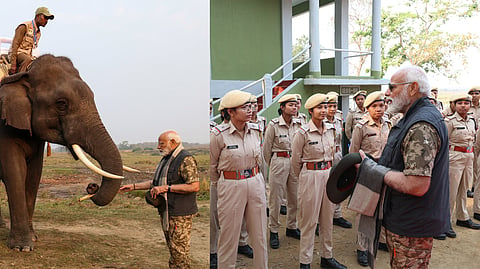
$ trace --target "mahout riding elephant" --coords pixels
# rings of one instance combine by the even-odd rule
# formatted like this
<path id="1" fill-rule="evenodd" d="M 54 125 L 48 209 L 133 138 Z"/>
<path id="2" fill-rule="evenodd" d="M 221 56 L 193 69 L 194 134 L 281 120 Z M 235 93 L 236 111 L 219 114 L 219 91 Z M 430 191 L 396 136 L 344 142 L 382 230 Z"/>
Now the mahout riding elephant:
<path id="1" fill-rule="evenodd" d="M 21 251 L 31 251 L 37 238 L 33 229 L 32 220 L 42 170 L 44 151 L 46 141 L 66 146 L 70 151 L 75 159 L 86 160 L 86 165 L 92 168 L 92 163 L 87 162 L 83 150 L 100 163 L 101 168 L 93 167 L 103 177 L 100 186 L 92 184 L 90 189 L 93 195 L 90 199 L 97 205 L 102 206 L 111 202 L 119 189 L 123 177 L 121 156 L 117 148 L 100 119 L 94 100 L 94 95 L 87 84 L 82 80 L 78 71 L 68 58 L 43 55 L 34 61 L 30 70 L 4 78 L 0 84 L 0 177 L 5 184 L 10 212 L 11 227 L 8 242 L 8 247 Z"/>

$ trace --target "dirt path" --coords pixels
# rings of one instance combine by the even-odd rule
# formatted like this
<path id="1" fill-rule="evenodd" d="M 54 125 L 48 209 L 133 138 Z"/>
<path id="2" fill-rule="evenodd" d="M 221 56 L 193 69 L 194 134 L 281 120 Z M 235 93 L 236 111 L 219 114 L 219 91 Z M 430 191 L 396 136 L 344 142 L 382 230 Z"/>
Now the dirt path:
<path id="1" fill-rule="evenodd" d="M 457 238 L 444 240 L 445 241 L 434 240 L 434 247 L 430 264 L 430 268 L 435 269 L 470 268 L 480 268 L 480 230 L 472 230 L 454 225 L 453 227 L 457 234 Z M 355 242 L 356 234 L 355 229 L 345 229 L 334 225 L 334 243 L 333 248 L 334 256 L 337 260 L 351 269 L 358 268 L 366 268 L 359 265 L 356 260 L 356 247 Z M 280 244 L 280 248 L 275 250 L 268 248 L 269 260 L 269 268 L 276 269 L 299 268 L 299 263 L 298 259 L 299 253 L 299 241 L 295 239 L 285 237 L 285 232 L 279 232 Z M 377 256 L 376 269 L 390 268 L 388 252 L 380 251 Z M 252 260 L 242 256 L 238 256 L 237 263 L 237 268 L 254 268 L 252 264 Z M 319 237 L 315 239 L 314 260 L 312 264 L 312 268 L 319 268 L 320 256 L 318 247 L 319 245 Z M 343 216 L 350 221 L 354 222 L 354 212 L 343 208 Z M 286 216 L 281 216 L 282 226 L 281 231 L 284 231 L 286 220 Z M 472 212 L 472 199 L 468 199 L 469 212 Z"/>

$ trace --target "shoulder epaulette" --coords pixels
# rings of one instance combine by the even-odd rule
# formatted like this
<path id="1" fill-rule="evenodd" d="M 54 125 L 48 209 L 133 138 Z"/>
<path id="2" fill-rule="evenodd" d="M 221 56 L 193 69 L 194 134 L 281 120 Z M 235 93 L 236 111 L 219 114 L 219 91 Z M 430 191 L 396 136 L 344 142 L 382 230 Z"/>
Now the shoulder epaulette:
<path id="1" fill-rule="evenodd" d="M 275 118 L 270 121 L 270 122 L 275 123 L 273 124 L 279 123 L 279 119 L 277 118 Z"/>
<path id="2" fill-rule="evenodd" d="M 367 122 L 368 124 L 368 119 L 362 119 L 358 121 L 357 124 L 357 125 L 361 125 L 362 126 L 366 124 Z"/>
<path id="3" fill-rule="evenodd" d="M 325 122 L 324 120 L 325 127 L 328 129 L 335 129 L 335 125 L 329 122 Z"/>
<path id="4" fill-rule="evenodd" d="M 292 123 L 296 123 L 301 124 L 302 123 L 301 119 L 297 118 L 292 118 Z"/>
<path id="5" fill-rule="evenodd" d="M 474 117 L 470 116 L 469 115 L 469 119 L 473 121 L 474 123 L 474 127 L 476 131 L 478 129 L 477 124 L 477 123 Z"/>
<path id="6" fill-rule="evenodd" d="M 218 135 L 222 133 L 224 131 L 229 129 L 230 127 L 230 125 L 228 124 L 222 124 L 218 125 L 212 128 L 211 131 L 213 134 Z"/>
<path id="7" fill-rule="evenodd" d="M 261 131 L 261 130 L 258 124 L 257 123 L 253 123 L 249 122 L 246 124 L 248 124 L 248 128 L 251 129 L 259 131 Z"/>
<path id="8" fill-rule="evenodd" d="M 453 115 L 447 115 L 445 118 L 445 119 L 450 120 L 454 119 L 456 117 Z"/>
<path id="9" fill-rule="evenodd" d="M 309 130 L 309 126 L 307 125 L 303 125 L 297 130 L 301 133 L 304 134 L 308 132 Z"/>

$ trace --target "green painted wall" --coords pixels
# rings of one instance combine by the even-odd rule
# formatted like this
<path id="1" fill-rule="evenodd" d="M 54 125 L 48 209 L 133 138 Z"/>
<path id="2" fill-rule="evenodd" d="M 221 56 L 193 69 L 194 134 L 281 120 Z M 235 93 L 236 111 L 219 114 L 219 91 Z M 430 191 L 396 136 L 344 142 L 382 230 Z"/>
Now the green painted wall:
<path id="1" fill-rule="evenodd" d="M 281 24 L 281 0 L 210 0 L 210 28 L 211 80 L 255 80 L 261 78 L 265 73 L 269 73 L 281 65 L 281 47 L 282 41 Z"/>

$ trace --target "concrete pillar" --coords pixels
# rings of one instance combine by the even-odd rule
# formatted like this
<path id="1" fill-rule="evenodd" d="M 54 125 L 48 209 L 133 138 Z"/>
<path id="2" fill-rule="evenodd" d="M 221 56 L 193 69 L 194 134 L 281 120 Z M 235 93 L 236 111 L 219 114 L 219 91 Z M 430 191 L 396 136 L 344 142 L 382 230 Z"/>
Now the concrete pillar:
<path id="1" fill-rule="evenodd" d="M 375 78 L 381 78 L 381 0 L 373 0 L 372 3 L 372 47 L 371 49 L 373 53 L 371 60 L 371 76 Z"/>
<path id="2" fill-rule="evenodd" d="M 349 7 L 348 0 L 335 0 L 335 48 L 348 49 L 348 41 L 349 17 L 349 13 L 348 11 Z M 347 52 L 335 51 L 335 76 L 348 76 L 348 59 L 344 57 L 349 55 Z"/>
<path id="3" fill-rule="evenodd" d="M 292 0 L 283 0 L 282 3 L 282 64 L 288 61 L 293 57 L 292 52 Z M 289 73 L 293 70 L 293 62 L 283 68 L 283 76 Z M 293 74 L 285 78 L 288 79 L 292 79 Z"/>
<path id="4" fill-rule="evenodd" d="M 309 31 L 311 47 L 310 50 L 310 54 L 311 60 L 309 64 L 310 68 L 310 75 L 313 77 L 321 77 L 320 54 L 320 44 L 319 21 L 319 0 L 309 0 L 309 27 L 310 25 Z"/>

